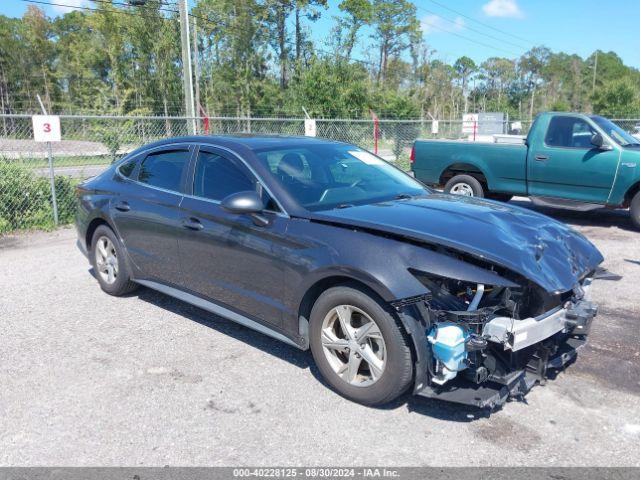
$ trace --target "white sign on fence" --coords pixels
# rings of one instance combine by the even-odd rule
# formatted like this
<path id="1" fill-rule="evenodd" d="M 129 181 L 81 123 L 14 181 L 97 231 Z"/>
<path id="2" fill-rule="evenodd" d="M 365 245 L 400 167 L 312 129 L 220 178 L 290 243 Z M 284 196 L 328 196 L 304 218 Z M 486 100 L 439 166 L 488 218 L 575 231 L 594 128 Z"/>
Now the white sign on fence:
<path id="1" fill-rule="evenodd" d="M 46 115 L 34 115 L 32 118 L 34 137 L 35 142 L 57 142 L 61 141 L 61 135 L 60 120 L 58 116 Z"/>
<path id="2" fill-rule="evenodd" d="M 477 132 L 478 122 L 478 114 L 464 114 L 463 116 L 462 133 L 472 133 Z"/>
<path id="3" fill-rule="evenodd" d="M 432 134 L 437 135 L 439 131 L 439 121 L 437 120 L 433 120 L 431 126 L 431 132 Z"/>
<path id="4" fill-rule="evenodd" d="M 307 118 L 306 120 L 305 118 L 305 136 L 309 136 L 314 137 L 316 136 L 316 120 Z"/>

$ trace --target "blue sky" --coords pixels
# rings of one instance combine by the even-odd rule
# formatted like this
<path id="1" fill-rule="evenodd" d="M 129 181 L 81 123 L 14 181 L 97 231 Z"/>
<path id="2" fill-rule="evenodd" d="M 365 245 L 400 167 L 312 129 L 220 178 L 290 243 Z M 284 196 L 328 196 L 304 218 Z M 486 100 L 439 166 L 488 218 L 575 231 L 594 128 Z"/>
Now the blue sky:
<path id="1" fill-rule="evenodd" d="M 515 57 L 535 45 L 545 45 L 553 50 L 579 54 L 584 58 L 597 49 L 616 52 L 626 64 L 640 69 L 640 47 L 637 32 L 640 15 L 640 0 L 610 0 L 605 3 L 600 0 L 414 0 L 425 32 L 425 39 L 429 46 L 437 51 L 436 56 L 451 62 L 463 54 L 469 56 L 478 62 L 492 56 Z M 329 36 L 333 16 L 339 13 L 337 0 L 329 0 L 330 6 L 312 29 L 312 35 L 319 48 L 326 48 L 324 43 Z M 0 0 L 0 14 L 20 17 L 28 5 L 20 0 Z M 355 54 L 359 59 L 375 59 L 375 52 L 366 47 L 360 47 Z M 89 4 L 89 0 L 42 0 L 70 4 Z M 370 36 L 371 32 L 367 30 L 361 33 L 361 44 L 368 45 L 372 43 Z M 50 15 L 60 14 L 61 7 L 42 7 Z M 189 0 L 192 5 L 195 0 Z"/>

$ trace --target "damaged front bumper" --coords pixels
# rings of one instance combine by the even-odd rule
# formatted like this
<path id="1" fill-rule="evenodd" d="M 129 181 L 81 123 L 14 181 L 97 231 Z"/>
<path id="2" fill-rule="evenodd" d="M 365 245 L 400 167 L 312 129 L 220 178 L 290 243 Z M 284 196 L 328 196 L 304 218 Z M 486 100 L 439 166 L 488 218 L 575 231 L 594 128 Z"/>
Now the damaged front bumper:
<path id="1" fill-rule="evenodd" d="M 559 332 L 567 332 L 571 331 L 581 335 L 588 334 L 590 323 L 597 313 L 597 306 L 588 300 L 592 279 L 586 279 L 581 286 L 580 299 L 574 303 L 569 302 L 563 307 L 559 307 L 538 317 L 518 320 L 507 317 L 496 317 L 484 325 L 483 336 L 492 342 L 504 345 L 505 349 L 517 351 L 540 342 Z"/>
<path id="2" fill-rule="evenodd" d="M 433 368 L 438 363 L 425 333 L 435 321 L 433 313 L 424 302 L 402 307 L 400 314 L 403 323 L 414 339 L 416 350 L 416 377 L 413 394 L 484 408 L 495 408 L 514 398 L 521 398 L 535 385 L 554 377 L 557 372 L 575 359 L 579 350 L 585 343 L 593 319 L 597 313 L 597 306 L 588 299 L 592 278 L 586 278 L 576 289 L 573 299 L 543 315 L 533 318 L 519 319 L 497 316 L 486 323 L 482 330 L 482 338 L 486 340 L 486 347 L 474 353 L 474 361 L 469 362 L 469 367 L 458 372 L 454 379 L 439 383 Z"/>

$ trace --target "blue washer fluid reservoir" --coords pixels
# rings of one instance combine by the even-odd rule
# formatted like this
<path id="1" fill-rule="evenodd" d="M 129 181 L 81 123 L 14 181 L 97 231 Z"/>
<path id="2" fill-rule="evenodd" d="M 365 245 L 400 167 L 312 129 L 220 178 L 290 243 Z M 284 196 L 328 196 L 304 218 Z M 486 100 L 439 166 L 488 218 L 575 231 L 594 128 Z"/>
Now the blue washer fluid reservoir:
<path id="1" fill-rule="evenodd" d="M 456 376 L 457 372 L 466 368 L 467 353 L 465 349 L 465 345 L 468 335 L 464 329 L 455 323 L 449 322 L 444 322 L 434 325 L 428 333 L 427 339 L 432 346 L 432 352 L 439 365 L 437 377 L 433 378 L 434 382 L 442 384 Z"/>

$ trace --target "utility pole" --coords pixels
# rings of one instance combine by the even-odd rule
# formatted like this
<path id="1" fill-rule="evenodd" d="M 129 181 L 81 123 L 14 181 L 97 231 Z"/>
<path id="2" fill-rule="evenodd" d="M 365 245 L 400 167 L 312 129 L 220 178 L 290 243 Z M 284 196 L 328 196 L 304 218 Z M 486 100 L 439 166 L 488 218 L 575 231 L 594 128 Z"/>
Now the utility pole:
<path id="1" fill-rule="evenodd" d="M 598 50 L 596 50 L 595 53 L 595 57 L 594 68 L 592 84 L 592 93 L 594 93 L 595 89 L 597 72 L 598 60 Z"/>
<path id="2" fill-rule="evenodd" d="M 193 93 L 193 82 L 191 62 L 188 11 L 187 0 L 179 0 L 179 7 L 181 34 L 182 57 L 183 69 L 183 84 L 185 103 L 185 111 L 188 118 L 187 123 L 188 133 L 192 135 L 196 134 L 196 126 L 195 111 Z"/>
<path id="3" fill-rule="evenodd" d="M 196 18 L 193 17 L 193 59 L 194 64 L 195 84 L 195 111 L 198 117 L 200 115 L 200 91 L 199 84 L 200 74 L 198 53 L 197 30 Z"/>

